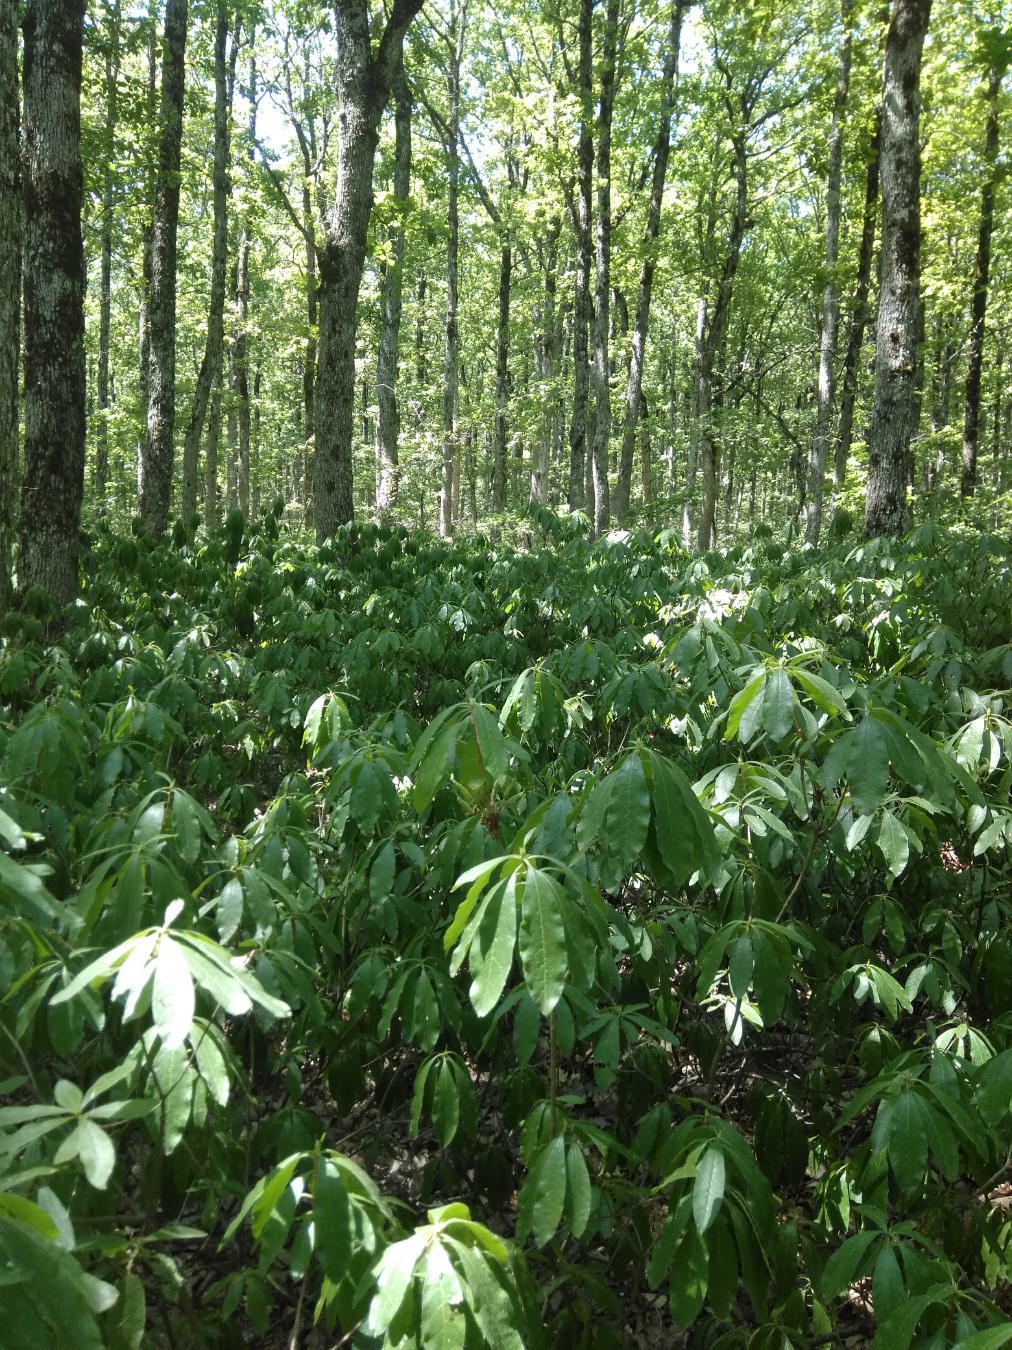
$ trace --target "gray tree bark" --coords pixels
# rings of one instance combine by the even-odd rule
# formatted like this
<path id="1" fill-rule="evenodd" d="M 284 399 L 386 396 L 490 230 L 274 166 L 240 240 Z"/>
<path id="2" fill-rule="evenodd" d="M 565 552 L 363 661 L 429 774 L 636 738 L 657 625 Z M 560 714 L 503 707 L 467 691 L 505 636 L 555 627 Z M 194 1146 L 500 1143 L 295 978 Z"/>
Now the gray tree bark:
<path id="1" fill-rule="evenodd" d="M 931 0 L 895 0 L 886 41 L 883 83 L 881 169 L 882 197 L 882 272 L 877 331 L 875 396 L 869 438 L 869 464 L 865 518 L 865 537 L 898 536 L 910 526 L 906 489 L 910 480 L 910 445 L 913 432 L 919 296 L 920 202 L 919 88 L 922 51 L 930 15 Z"/>
<path id="2" fill-rule="evenodd" d="M 393 194 L 397 215 L 388 237 L 389 255 L 383 270 L 381 288 L 381 332 L 377 363 L 377 402 L 376 443 L 377 465 L 376 507 L 379 516 L 396 503 L 398 489 L 400 410 L 397 385 L 399 374 L 399 342 L 403 303 L 403 265 L 406 239 L 404 214 L 410 197 L 412 148 L 412 106 L 410 94 L 401 64 L 393 83 L 395 110 L 395 136 Z"/>
<path id="3" fill-rule="evenodd" d="M 866 184 L 855 291 L 851 306 L 834 453 L 834 495 L 844 486 L 853 436 L 853 424 L 859 378 L 861 355 L 870 314 L 869 298 L 878 206 L 880 153 L 880 118 L 877 118 L 866 173 Z"/>
<path id="4" fill-rule="evenodd" d="M 592 380 L 596 409 L 592 455 L 593 521 L 594 532 L 599 535 L 607 529 L 610 517 L 609 471 L 609 450 L 612 422 L 610 387 L 610 274 L 611 252 L 611 146 L 619 35 L 620 0 L 607 0 L 604 35 L 600 65 L 600 87 L 597 122 L 597 209 L 595 243 L 595 278 L 593 320 L 593 353 Z"/>
<path id="5" fill-rule="evenodd" d="M 85 434 L 84 259 L 81 225 L 82 182 L 80 105 L 84 0 L 29 0 L 25 13 L 24 90 L 24 151 L 25 467 L 21 496 L 18 578 L 20 591 L 42 586 L 61 605 L 74 600 L 78 584 L 78 548 L 84 475 Z"/>
<path id="6" fill-rule="evenodd" d="M 394 0 L 378 42 L 373 47 L 368 7 L 364 0 L 334 0 L 337 36 L 338 167 L 334 202 L 325 222 L 325 238 L 320 252 L 319 335 L 316 402 L 315 513 L 317 538 L 321 541 L 354 517 L 352 454 L 354 427 L 356 310 L 365 260 L 372 196 L 374 163 L 380 119 L 388 98 L 407 30 L 423 0 Z"/>
<path id="7" fill-rule="evenodd" d="M 542 392 L 541 431 L 532 455 L 530 479 L 530 499 L 543 505 L 547 502 L 550 466 L 560 449 L 563 409 L 561 399 L 555 388 L 561 344 L 561 326 L 557 313 L 557 259 L 561 220 L 557 215 L 551 222 L 539 246 L 544 280 L 544 295 L 540 316 L 541 322 L 535 353 L 535 366 Z"/>
<path id="8" fill-rule="evenodd" d="M 981 205 L 977 251 L 975 257 L 968 364 L 965 387 L 965 404 L 962 458 L 961 494 L 964 498 L 975 494 L 977 481 L 977 454 L 980 413 L 981 383 L 989 282 L 999 136 L 999 114 L 998 103 L 1003 71 L 995 64 L 991 64 L 987 81 L 987 112 L 984 153 L 985 177 L 981 192 Z"/>
<path id="9" fill-rule="evenodd" d="M 688 5 L 685 0 L 672 0 L 662 80 L 662 99 L 658 132 L 654 148 L 650 199 L 648 207 L 626 392 L 622 442 L 614 502 L 615 520 L 622 521 L 629 509 L 637 424 L 641 412 L 643 379 L 653 281 L 657 262 L 664 188 L 671 141 L 671 128 L 676 99 L 682 22 Z M 649 464 L 643 467 L 643 481 L 649 496 Z"/>
<path id="10" fill-rule="evenodd" d="M 213 230 L 209 304 L 205 343 L 184 438 L 182 516 L 188 532 L 197 512 L 200 443 L 213 390 L 220 385 L 223 369 L 224 313 L 227 271 L 230 128 L 231 98 L 238 44 L 238 33 L 232 45 L 231 73 L 228 68 L 227 47 L 229 24 L 229 6 L 227 0 L 217 0 L 214 50 L 215 82 L 214 141 L 212 191 Z"/>
<path id="11" fill-rule="evenodd" d="M 165 532 L 172 499 L 175 408 L 176 288 L 177 235 L 180 191 L 180 169 L 185 73 L 184 66 L 188 0 L 167 0 L 162 66 L 159 149 L 152 232 L 150 300 L 147 427 L 141 466 L 140 516 L 142 528 L 149 537 L 158 538 Z"/>
<path id="12" fill-rule="evenodd" d="M 0 3 L 0 619 L 6 611 L 10 593 L 10 574 L 19 456 L 18 374 L 20 353 L 21 257 L 22 251 L 22 200 L 20 165 L 17 7 L 12 3 Z"/>
<path id="13" fill-rule="evenodd" d="M 251 419 L 249 356 L 250 301 L 250 258 L 252 243 L 248 212 L 241 229 L 236 272 L 236 333 L 233 349 L 234 403 L 238 429 L 237 452 L 237 503 L 244 517 L 250 519 Z M 252 162 L 256 142 L 257 76 L 255 52 L 251 52 L 248 77 L 249 125 L 248 154 Z"/>
<path id="14" fill-rule="evenodd" d="M 699 347 L 695 376 L 694 405 L 695 432 L 698 446 L 698 467 L 701 484 L 701 501 L 695 543 L 698 552 L 713 547 L 715 542 L 717 485 L 717 450 L 713 424 L 714 395 L 713 386 L 717 357 L 723 345 L 728 323 L 733 286 L 748 222 L 748 192 L 746 128 L 751 108 L 740 108 L 740 125 L 731 138 L 736 192 L 725 257 L 714 306 L 704 329 Z"/>
<path id="15" fill-rule="evenodd" d="M 120 71 L 120 36 L 121 8 L 119 0 L 114 0 L 109 13 L 110 30 L 106 39 L 105 67 L 106 85 L 105 147 L 100 240 L 100 325 L 97 370 L 97 396 L 98 414 L 96 432 L 95 484 L 102 508 L 108 475 L 108 445 L 110 390 L 111 278 L 116 199 L 113 170 L 118 122 L 118 87 Z"/>
<path id="16" fill-rule="evenodd" d="M 506 485 L 507 416 L 510 388 L 509 365 L 509 327 L 513 258 L 511 245 L 508 241 L 502 243 L 500 253 L 499 298 L 496 350 L 495 414 L 493 442 L 492 510 L 497 515 L 505 509 Z"/>
<path id="17" fill-rule="evenodd" d="M 573 382 L 572 405 L 569 433 L 570 457 L 568 503 L 571 510 L 581 509 L 587 501 L 585 486 L 587 446 L 587 420 L 590 372 L 588 362 L 591 297 L 592 244 L 591 221 L 594 151 L 592 127 L 592 82 L 593 78 L 592 29 L 593 0 L 580 0 L 578 24 L 578 91 L 581 107 L 577 165 L 576 200 L 572 211 L 576 254 L 574 287 L 572 353 L 573 361 Z"/>
<path id="18" fill-rule="evenodd" d="M 451 9 L 448 40 L 452 45 L 447 68 L 448 106 L 445 146 L 447 177 L 447 290 L 444 326 L 444 379 L 442 403 L 442 460 L 439 533 L 447 537 L 453 529 L 459 492 L 459 404 L 460 348 L 458 320 L 459 294 L 459 207 L 460 157 L 460 82 L 467 13 L 466 2 Z"/>
<path id="19" fill-rule="evenodd" d="M 822 521 L 824 484 L 834 397 L 834 369 L 839 322 L 839 307 L 834 274 L 838 259 L 841 216 L 841 192 L 843 149 L 843 123 L 848 97 L 851 61 L 851 35 L 850 20 L 854 0 L 841 0 L 842 36 L 832 119 L 829 138 L 825 249 L 826 278 L 823 293 L 820 338 L 816 420 L 809 452 L 807 492 L 804 508 L 804 535 L 809 544 L 818 545 Z"/>

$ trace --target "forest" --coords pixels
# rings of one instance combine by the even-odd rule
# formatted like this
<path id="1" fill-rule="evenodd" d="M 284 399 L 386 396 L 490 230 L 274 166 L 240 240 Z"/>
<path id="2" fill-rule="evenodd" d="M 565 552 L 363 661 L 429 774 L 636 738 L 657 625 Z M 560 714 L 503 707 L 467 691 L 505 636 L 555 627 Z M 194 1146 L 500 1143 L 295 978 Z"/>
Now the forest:
<path id="1" fill-rule="evenodd" d="M 355 1350 L 638 1350 L 642 1347 L 994 1350 L 1012 1343 L 1012 618 L 1005 127 L 1012 18 L 1000 0 L 754 0 L 428 0 L 0 0 L 0 1343 L 17 1350 L 355 1346 Z"/>

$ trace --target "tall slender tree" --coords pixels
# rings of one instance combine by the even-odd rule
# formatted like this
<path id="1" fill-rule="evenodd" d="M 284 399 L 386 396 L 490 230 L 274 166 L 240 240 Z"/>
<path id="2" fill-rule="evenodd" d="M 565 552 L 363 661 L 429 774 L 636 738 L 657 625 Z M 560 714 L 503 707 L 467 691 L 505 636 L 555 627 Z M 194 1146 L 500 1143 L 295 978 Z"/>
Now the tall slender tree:
<path id="1" fill-rule="evenodd" d="M 818 543 L 822 524 L 824 483 L 834 395 L 834 370 L 839 322 L 839 310 L 835 274 L 838 257 L 842 202 L 842 178 L 844 123 L 850 80 L 851 58 L 851 14 L 854 0 L 841 0 L 840 13 L 842 28 L 840 51 L 829 143 L 826 202 L 825 252 L 825 272 L 820 333 L 816 420 L 809 452 L 806 497 L 804 504 L 805 540 L 814 545 Z"/>
<path id="2" fill-rule="evenodd" d="M 1009 37 L 1000 31 L 987 34 L 990 60 L 986 85 L 986 118 L 984 156 L 984 179 L 981 190 L 981 206 L 974 268 L 968 364 L 966 378 L 962 459 L 961 496 L 966 497 L 974 494 L 977 482 L 977 456 L 986 315 L 987 310 L 1000 126 L 999 121 L 999 94 L 1003 77 L 1009 67 Z"/>
<path id="3" fill-rule="evenodd" d="M 356 311 L 365 261 L 372 202 L 374 163 L 381 119 L 397 69 L 407 28 L 421 8 L 422 0 L 395 0 L 374 45 L 367 0 L 334 0 L 337 37 L 338 166 L 335 196 L 324 225 L 324 237 L 320 253 L 318 373 L 316 387 L 315 515 L 317 537 L 323 540 L 354 516 L 352 455 L 355 389 Z"/>
<path id="4" fill-rule="evenodd" d="M 172 498 L 175 416 L 176 308 L 177 239 L 180 191 L 180 171 L 185 75 L 184 64 L 189 0 L 167 0 L 163 45 L 160 126 L 152 233 L 149 330 L 148 391 L 146 434 L 141 464 L 140 513 L 142 528 L 150 537 L 159 538 L 166 528 Z"/>
<path id="5" fill-rule="evenodd" d="M 230 18 L 228 0 L 217 0 L 215 15 L 214 60 L 215 93 L 212 186 L 212 248 L 208 310 L 205 342 L 184 437 L 182 515 L 188 529 L 197 509 L 200 443 L 213 391 L 221 383 L 223 368 L 224 314 L 227 273 L 229 172 L 231 103 L 238 45 L 238 31 L 233 40 L 230 62 L 227 53 Z"/>
<path id="6" fill-rule="evenodd" d="M 851 450 L 861 354 L 870 317 L 870 290 L 878 209 L 880 150 L 880 116 L 876 115 L 865 175 L 865 190 L 856 279 L 850 309 L 834 450 L 833 482 L 834 496 L 844 485 Z"/>
<path id="7" fill-rule="evenodd" d="M 591 305 L 591 276 L 593 261 L 591 221 L 594 157 L 592 98 L 593 94 L 593 0 L 579 0 L 577 87 L 580 107 L 575 196 L 570 193 L 569 202 L 576 251 L 572 324 L 572 397 L 569 436 L 570 449 L 568 499 L 570 509 L 578 509 L 585 505 L 585 468 L 587 452 L 587 419 L 590 370 L 588 360 Z"/>
<path id="8" fill-rule="evenodd" d="M 83 490 L 85 442 L 84 256 L 81 226 L 82 184 L 80 117 L 84 0 L 29 0 L 25 14 L 24 88 L 25 318 L 25 467 L 21 495 L 18 580 L 21 591 L 40 585 L 61 605 L 71 602 L 78 585 L 78 548 Z"/>
<path id="9" fill-rule="evenodd" d="M 100 239 L 100 326 L 97 371 L 97 393 L 98 415 L 96 432 L 95 483 L 101 504 L 107 483 L 110 392 L 110 358 L 113 243 L 115 230 L 116 198 L 115 154 L 118 129 L 121 29 L 121 0 L 113 0 L 108 12 L 108 30 L 105 36 L 105 95 L 106 105 L 104 135 L 105 144 Z"/>
<path id="10" fill-rule="evenodd" d="M 411 190 L 412 100 L 404 73 L 402 60 L 393 82 L 395 113 L 395 132 L 393 198 L 397 214 L 388 234 L 388 254 L 383 267 L 381 287 L 381 332 L 377 363 L 377 400 L 378 412 L 376 424 L 377 474 L 376 501 L 377 513 L 382 514 L 395 503 L 398 489 L 400 410 L 397 386 L 399 367 L 399 341 L 403 302 L 403 269 L 406 239 L 405 220 Z"/>
<path id="11" fill-rule="evenodd" d="M 9 595 L 18 459 L 19 422 L 18 413 L 18 376 L 20 345 L 21 260 L 22 207 L 20 173 L 17 5 L 4 3 L 0 5 L 0 618 L 5 611 Z"/>
<path id="12" fill-rule="evenodd" d="M 612 201 L 611 186 L 612 164 L 612 130 L 620 41 L 620 0 L 607 0 L 600 66 L 600 85 L 597 121 L 596 175 L 597 203 L 595 242 L 595 278 L 593 320 L 593 352 L 592 379 L 595 402 L 595 416 L 591 472 L 593 491 L 593 522 L 595 533 L 599 534 L 607 528 L 610 516 L 609 471 L 609 450 L 612 421 L 610 387 L 611 362 L 610 358 Z"/>
<path id="13" fill-rule="evenodd" d="M 670 0 L 667 41 L 662 72 L 662 95 L 657 136 L 654 144 L 650 195 L 643 244 L 643 258 L 640 272 L 626 392 L 622 443 L 614 503 L 615 518 L 620 521 L 629 510 L 637 422 L 640 416 L 645 357 L 653 283 L 657 263 L 664 191 L 670 152 L 672 123 L 674 115 L 683 19 L 689 5 L 688 0 Z M 648 470 L 643 481 L 649 484 Z"/>
<path id="14" fill-rule="evenodd" d="M 910 526 L 907 491 L 910 476 L 910 446 L 913 432 L 918 329 L 920 248 L 920 77 L 923 46 L 930 18 L 931 0 L 894 0 L 886 42 L 883 81 L 881 150 L 882 230 L 882 264 L 876 347 L 875 395 L 869 439 L 869 463 L 865 518 L 865 537 L 898 536 Z"/>

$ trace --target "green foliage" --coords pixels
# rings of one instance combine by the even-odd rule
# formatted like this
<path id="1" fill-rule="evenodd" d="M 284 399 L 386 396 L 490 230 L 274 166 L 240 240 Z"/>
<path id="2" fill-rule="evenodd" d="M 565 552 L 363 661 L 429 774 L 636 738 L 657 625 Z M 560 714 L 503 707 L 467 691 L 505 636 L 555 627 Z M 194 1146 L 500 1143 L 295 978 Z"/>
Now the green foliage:
<path id="1" fill-rule="evenodd" d="M 1012 598 L 1012 556 L 1000 542 L 922 530 L 900 545 L 769 556 L 766 547 L 694 561 L 665 535 L 588 543 L 560 533 L 545 552 L 438 542 L 388 527 L 361 526 L 316 549 L 249 532 L 240 518 L 196 548 L 99 539 L 77 616 L 56 646 L 9 631 L 0 650 L 0 1238 L 8 1276 L 0 1298 L 28 1344 L 157 1345 L 153 1309 L 185 1341 L 197 1323 L 208 1343 L 308 1321 L 385 1346 L 600 1344 L 601 1325 L 632 1330 L 644 1289 L 663 1291 L 665 1334 L 760 1346 L 855 1334 L 883 1345 L 1000 1345 L 1012 1226 L 991 1196 L 1007 1180 L 1012 1044 L 1008 839 L 1012 831 L 1007 614 Z M 196 1293 L 184 1244 L 219 1245 L 220 1279 Z"/>

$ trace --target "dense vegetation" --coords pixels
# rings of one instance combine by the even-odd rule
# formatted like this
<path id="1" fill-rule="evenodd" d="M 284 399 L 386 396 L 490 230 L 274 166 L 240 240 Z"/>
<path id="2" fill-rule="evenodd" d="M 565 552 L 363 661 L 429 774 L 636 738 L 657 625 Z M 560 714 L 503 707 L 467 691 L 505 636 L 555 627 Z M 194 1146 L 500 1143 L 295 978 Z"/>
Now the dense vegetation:
<path id="1" fill-rule="evenodd" d="M 1010 873 L 1012 551 L 999 539 L 924 526 L 904 541 L 788 551 L 760 530 L 752 547 L 691 558 L 672 531 L 585 539 L 576 527 L 534 507 L 522 549 L 484 538 L 444 542 L 389 526 L 349 527 L 320 547 L 297 541 L 274 511 L 250 534 L 237 514 L 201 545 L 95 535 L 79 603 L 60 617 L 37 591 L 5 619 L 0 656 L 0 1129 L 3 1340 L 9 1347 L 178 1346 L 309 1343 L 315 1322 L 337 1343 L 379 1347 L 576 1346 L 837 1344 L 995 1347 L 1012 1340 L 1008 1303 L 1012 971 Z"/>

